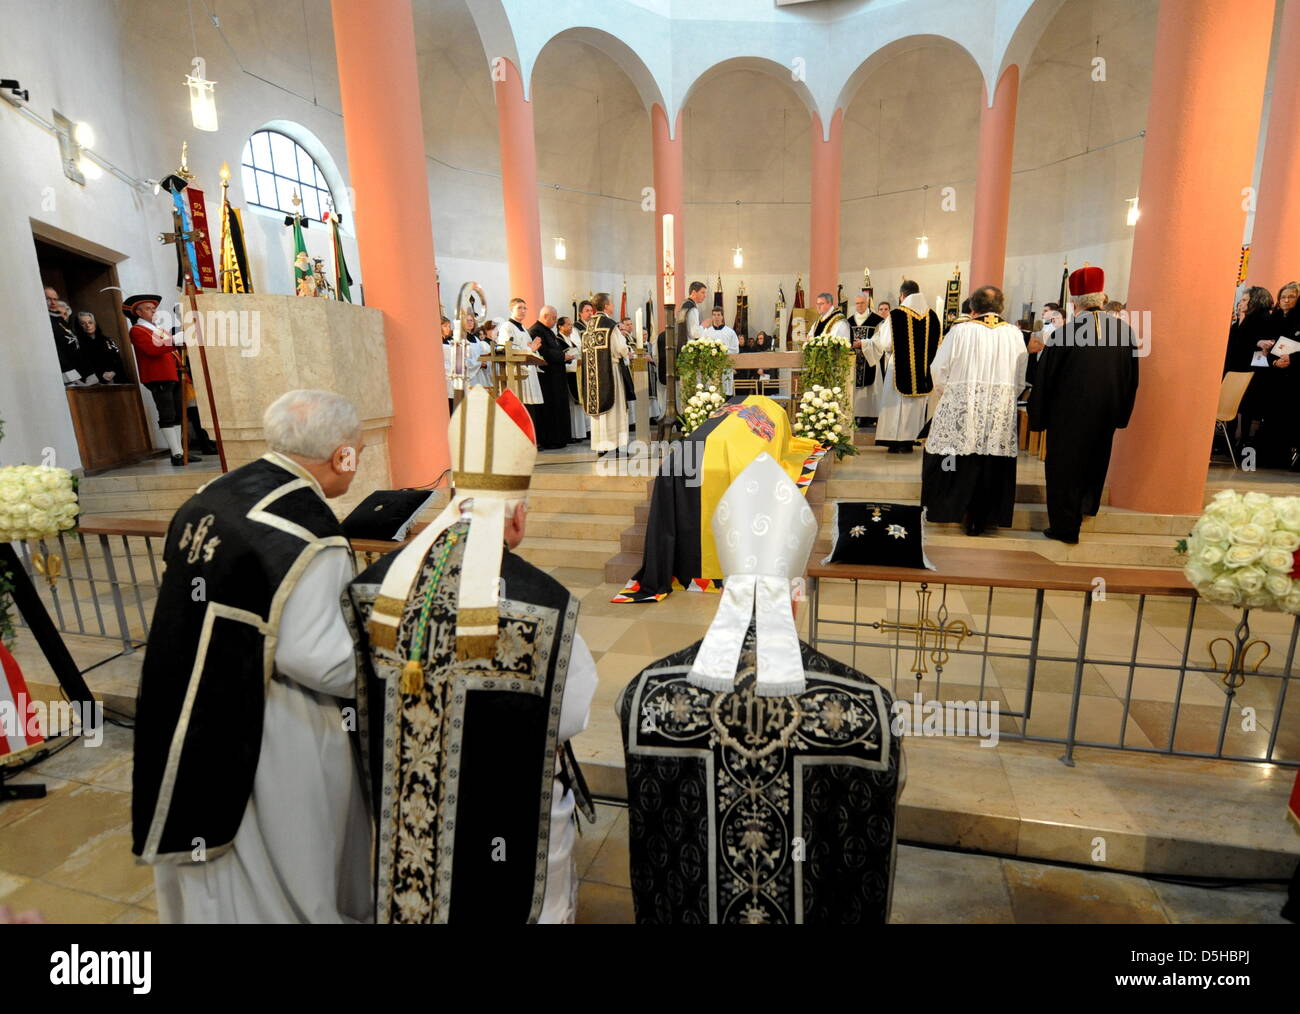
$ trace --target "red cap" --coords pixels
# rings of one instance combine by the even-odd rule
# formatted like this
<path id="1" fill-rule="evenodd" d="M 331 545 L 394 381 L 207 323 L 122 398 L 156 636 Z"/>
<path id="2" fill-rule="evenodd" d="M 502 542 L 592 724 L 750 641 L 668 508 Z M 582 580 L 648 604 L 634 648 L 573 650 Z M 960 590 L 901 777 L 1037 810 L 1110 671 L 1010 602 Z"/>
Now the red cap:
<path id="1" fill-rule="evenodd" d="M 511 390 L 507 389 L 496 400 L 497 405 L 512 419 L 534 444 L 536 444 L 536 436 L 532 420 L 525 406 Z"/>
<path id="2" fill-rule="evenodd" d="M 1069 277 L 1069 291 L 1072 296 L 1080 296 L 1103 293 L 1105 282 L 1104 272 L 1099 267 L 1086 266 L 1071 273 Z"/>

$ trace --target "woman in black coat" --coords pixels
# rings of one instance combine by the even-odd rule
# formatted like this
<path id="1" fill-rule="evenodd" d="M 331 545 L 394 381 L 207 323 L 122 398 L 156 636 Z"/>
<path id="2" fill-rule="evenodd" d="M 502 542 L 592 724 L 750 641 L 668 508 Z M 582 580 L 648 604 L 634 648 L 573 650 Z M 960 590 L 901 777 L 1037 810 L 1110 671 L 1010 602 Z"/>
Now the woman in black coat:
<path id="1" fill-rule="evenodd" d="M 97 376 L 101 383 L 129 383 L 130 379 L 126 374 L 118 344 L 111 336 L 99 330 L 93 313 L 82 311 L 77 316 L 77 332 L 81 347 L 85 373 Z"/>
<path id="2" fill-rule="evenodd" d="M 1300 342 L 1300 283 L 1290 281 L 1279 290 L 1276 306 L 1269 316 L 1269 337 L 1259 344 L 1267 353 L 1270 365 L 1268 372 L 1251 383 L 1260 386 L 1263 421 L 1256 439 L 1259 467 L 1300 469 L 1297 451 L 1300 446 L 1300 354 L 1274 353 L 1277 338 L 1286 338 Z"/>
<path id="3" fill-rule="evenodd" d="M 1233 323 L 1230 328 L 1225 359 L 1224 372 L 1250 372 L 1253 377 L 1240 403 L 1237 435 L 1239 440 L 1245 440 L 1251 436 L 1252 423 L 1263 418 L 1267 397 L 1269 365 L 1253 365 L 1255 354 L 1266 351 L 1275 337 L 1273 322 L 1273 299 L 1268 290 L 1258 286 L 1252 286 L 1240 297 Z"/>

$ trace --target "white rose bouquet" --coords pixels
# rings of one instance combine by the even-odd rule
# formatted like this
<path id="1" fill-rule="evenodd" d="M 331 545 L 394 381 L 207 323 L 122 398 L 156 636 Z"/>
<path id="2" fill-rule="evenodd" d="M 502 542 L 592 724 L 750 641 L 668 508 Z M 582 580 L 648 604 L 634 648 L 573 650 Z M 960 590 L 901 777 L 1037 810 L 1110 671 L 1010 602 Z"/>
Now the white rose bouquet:
<path id="1" fill-rule="evenodd" d="M 75 480 L 68 470 L 43 466 L 18 465 L 0 468 L 0 542 L 47 538 L 75 527 L 79 510 Z"/>
<path id="2" fill-rule="evenodd" d="M 1216 603 L 1300 614 L 1300 496 L 1274 497 L 1258 492 L 1241 494 L 1229 489 L 1217 493 L 1196 523 L 1188 539 L 1179 542 L 1178 549 L 1189 557 L 1183 572 L 1200 595 Z"/>
<path id="3" fill-rule="evenodd" d="M 706 387 L 702 384 L 697 384 L 696 390 L 687 401 L 683 410 L 682 427 L 684 433 L 690 433 L 704 422 L 725 403 L 725 397 L 714 384 Z"/>
<path id="4" fill-rule="evenodd" d="M 848 419 L 841 405 L 842 388 L 814 385 L 802 394 L 793 429 L 796 434 L 815 440 L 821 446 L 834 450 L 837 456 L 855 453 L 852 441 L 852 429 L 848 424 Z"/>

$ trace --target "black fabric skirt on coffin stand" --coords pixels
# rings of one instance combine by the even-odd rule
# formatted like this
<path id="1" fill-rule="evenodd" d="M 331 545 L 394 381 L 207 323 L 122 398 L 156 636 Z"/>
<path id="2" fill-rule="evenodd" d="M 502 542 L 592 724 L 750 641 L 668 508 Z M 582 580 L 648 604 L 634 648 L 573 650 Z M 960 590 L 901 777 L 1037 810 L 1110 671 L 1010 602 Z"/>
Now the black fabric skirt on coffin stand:
<path id="1" fill-rule="evenodd" d="M 990 525 L 1007 528 L 1012 526 L 1016 491 L 1016 458 L 1011 456 L 985 455 L 951 455 L 953 467 L 945 472 L 943 465 L 950 456 L 928 453 L 923 454 L 921 503 L 927 510 L 926 519 L 932 523 L 961 523 L 966 520 L 980 528 Z"/>

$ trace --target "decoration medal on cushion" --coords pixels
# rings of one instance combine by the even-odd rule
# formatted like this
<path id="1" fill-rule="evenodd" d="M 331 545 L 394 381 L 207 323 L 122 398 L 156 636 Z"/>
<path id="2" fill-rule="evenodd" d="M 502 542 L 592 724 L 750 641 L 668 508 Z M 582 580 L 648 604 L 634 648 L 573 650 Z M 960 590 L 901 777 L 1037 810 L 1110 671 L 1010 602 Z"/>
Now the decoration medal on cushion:
<path id="1" fill-rule="evenodd" d="M 833 521 L 835 540 L 831 553 L 821 562 L 873 566 L 891 566 L 918 569 L 935 569 L 926 556 L 924 546 L 924 529 L 925 511 L 924 507 L 876 502 L 835 502 Z"/>

